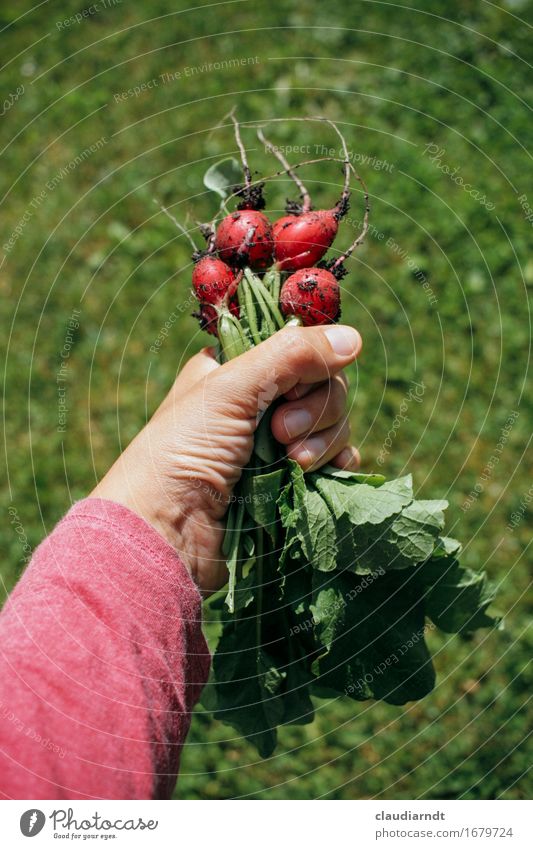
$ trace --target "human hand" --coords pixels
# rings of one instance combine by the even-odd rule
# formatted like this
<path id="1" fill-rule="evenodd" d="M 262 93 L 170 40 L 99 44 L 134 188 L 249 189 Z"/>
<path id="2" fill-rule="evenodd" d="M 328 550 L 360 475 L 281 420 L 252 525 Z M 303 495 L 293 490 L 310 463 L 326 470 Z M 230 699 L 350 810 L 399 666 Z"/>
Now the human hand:
<path id="1" fill-rule="evenodd" d="M 274 437 L 286 448 L 286 453 L 307 471 L 327 463 L 353 470 L 359 468 L 359 452 L 349 444 L 350 430 L 345 414 L 347 382 L 342 369 L 356 359 L 362 345 L 358 332 L 349 326 L 333 325 L 307 328 L 287 327 L 244 354 L 220 366 L 206 348 L 187 362 L 161 406 L 93 491 L 91 496 L 116 501 L 137 513 L 160 532 L 182 558 L 202 593 L 208 595 L 223 586 L 228 575 L 220 550 L 224 532 L 222 521 L 233 489 L 251 456 L 259 411 L 263 409 L 266 395 L 269 401 L 283 398 L 272 417 L 271 426 Z"/>

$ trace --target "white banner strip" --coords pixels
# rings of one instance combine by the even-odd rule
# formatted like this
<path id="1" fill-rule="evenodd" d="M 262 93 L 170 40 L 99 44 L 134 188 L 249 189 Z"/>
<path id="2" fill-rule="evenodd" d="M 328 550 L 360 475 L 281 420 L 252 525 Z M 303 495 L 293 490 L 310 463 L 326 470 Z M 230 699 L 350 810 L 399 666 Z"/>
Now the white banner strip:
<path id="1" fill-rule="evenodd" d="M 78 801 L 72 802 L 36 801 L 1 801 L 2 845 L 10 848 L 21 846 L 45 847 L 62 845 L 68 841 L 82 845 L 108 845 L 124 847 L 195 847 L 215 846 L 219 849 L 289 849 L 293 847 L 325 847 L 338 846 L 365 849 L 370 846 L 419 848 L 463 846 L 478 847 L 488 846 L 515 849 L 533 846 L 532 805 L 526 801 L 361 801 L 327 801 Z M 35 836 L 35 845 L 27 842 Z"/>

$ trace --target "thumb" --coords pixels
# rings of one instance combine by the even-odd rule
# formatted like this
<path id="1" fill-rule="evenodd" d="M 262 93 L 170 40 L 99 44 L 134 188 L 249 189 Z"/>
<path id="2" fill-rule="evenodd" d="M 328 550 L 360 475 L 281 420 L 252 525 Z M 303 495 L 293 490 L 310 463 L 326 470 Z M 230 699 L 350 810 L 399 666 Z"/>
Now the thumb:
<path id="1" fill-rule="evenodd" d="M 206 347 L 190 358 L 179 373 L 174 384 L 173 390 L 183 394 L 189 391 L 191 388 L 212 371 L 218 369 L 219 365 L 215 357 L 215 348 Z"/>
<path id="2" fill-rule="evenodd" d="M 156 416 L 163 414 L 171 407 L 181 404 L 186 394 L 196 385 L 211 372 L 220 368 L 215 358 L 215 349 L 206 347 L 188 360 L 177 376 L 172 387 L 160 405 L 156 412 Z"/>
<path id="3" fill-rule="evenodd" d="M 234 410 L 235 415 L 255 416 L 277 398 L 285 394 L 299 383 L 311 383 L 324 381 L 338 372 L 355 360 L 362 347 L 362 341 L 359 332 L 348 325 L 329 325 L 316 327 L 286 327 L 247 352 L 222 366 L 208 378 L 225 397 L 228 408 Z"/>

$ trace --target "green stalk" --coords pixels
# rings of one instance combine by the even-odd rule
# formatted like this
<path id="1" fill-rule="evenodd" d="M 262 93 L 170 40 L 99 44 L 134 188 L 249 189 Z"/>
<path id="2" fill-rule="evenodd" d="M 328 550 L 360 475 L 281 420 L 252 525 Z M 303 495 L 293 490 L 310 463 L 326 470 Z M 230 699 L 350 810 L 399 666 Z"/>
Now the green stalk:
<path id="1" fill-rule="evenodd" d="M 277 301 L 275 301 L 272 295 L 259 279 L 257 281 L 256 294 L 262 296 L 278 326 L 278 329 L 284 328 L 285 320 L 278 307 Z"/>
<path id="2" fill-rule="evenodd" d="M 223 556 L 227 558 L 229 555 L 232 545 L 234 533 L 235 507 L 235 503 L 233 501 L 230 505 L 226 518 L 226 527 L 221 549 Z"/>
<path id="3" fill-rule="evenodd" d="M 239 321 L 232 315 L 228 312 L 222 312 L 219 317 L 218 324 L 218 337 L 221 345 L 224 361 L 230 360 L 245 352 L 249 348 L 249 344 L 246 338 Z"/>
<path id="4" fill-rule="evenodd" d="M 258 426 L 255 433 L 254 444 L 254 450 L 256 454 L 265 464 L 270 465 L 278 460 L 278 448 L 271 431 L 271 421 L 274 408 L 272 404 L 266 411 L 259 422 Z"/>
<path id="5" fill-rule="evenodd" d="M 263 283 L 269 290 L 270 291 L 272 290 L 273 274 L 274 268 L 272 267 L 268 270 L 267 270 L 263 277 Z"/>
<path id="6" fill-rule="evenodd" d="M 255 344 L 259 344 L 262 340 L 259 330 L 257 318 L 257 313 L 254 301 L 252 289 L 247 278 L 243 277 L 240 284 L 243 294 L 243 304 L 251 335 Z"/>
<path id="7" fill-rule="evenodd" d="M 279 301 L 279 293 L 281 277 L 280 272 L 273 265 L 264 275 L 262 281 L 263 285 L 268 289 L 276 303 Z"/>
<path id="8" fill-rule="evenodd" d="M 240 340 L 241 354 L 248 350 L 252 347 L 238 319 L 234 318 L 235 327 Z"/>
<path id="9" fill-rule="evenodd" d="M 267 339 L 275 333 L 277 329 L 268 306 L 265 302 L 261 293 L 256 288 L 255 293 L 258 305 L 262 315 L 262 322 L 261 327 L 263 339 Z"/>
<path id="10" fill-rule="evenodd" d="M 275 333 L 276 329 L 269 306 L 266 302 L 264 297 L 260 289 L 261 283 L 258 277 L 247 267 L 244 271 L 244 277 L 242 282 L 246 282 L 254 296 L 258 307 L 262 317 L 261 326 L 261 340 L 268 338 Z"/>
<path id="11" fill-rule="evenodd" d="M 270 288 L 275 303 L 278 304 L 280 295 L 281 283 L 281 273 L 275 269 L 273 272 L 273 281 Z"/>
<path id="12" fill-rule="evenodd" d="M 258 652 L 261 646 L 261 623 L 262 607 L 263 585 L 263 536 L 264 532 L 261 527 L 256 527 L 256 558 L 257 580 L 257 586 L 256 631 L 256 644 Z"/>
<path id="13" fill-rule="evenodd" d="M 234 592 L 235 594 L 237 564 L 239 559 L 239 546 L 244 516 L 244 503 L 242 500 L 238 505 L 235 522 L 235 526 L 232 530 L 231 547 L 227 561 L 227 566 L 229 575 L 228 586 L 228 592 L 226 598 L 226 603 L 230 613 L 234 614 Z"/>

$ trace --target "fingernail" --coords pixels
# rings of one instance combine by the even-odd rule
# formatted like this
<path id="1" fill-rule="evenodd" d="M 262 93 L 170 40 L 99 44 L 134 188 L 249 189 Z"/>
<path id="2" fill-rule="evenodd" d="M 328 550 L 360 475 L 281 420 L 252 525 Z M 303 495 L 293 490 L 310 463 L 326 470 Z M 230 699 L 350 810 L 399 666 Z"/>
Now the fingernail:
<path id="1" fill-rule="evenodd" d="M 306 409 L 294 409 L 286 412 L 283 418 L 283 422 L 289 438 L 294 438 L 302 434 L 310 429 L 312 422 L 311 414 Z"/>
<path id="2" fill-rule="evenodd" d="M 324 331 L 332 348 L 335 353 L 340 356 L 356 356 L 360 349 L 362 344 L 362 340 L 358 331 L 351 327 L 345 325 L 329 327 Z"/>

